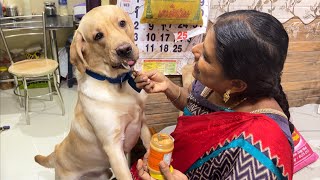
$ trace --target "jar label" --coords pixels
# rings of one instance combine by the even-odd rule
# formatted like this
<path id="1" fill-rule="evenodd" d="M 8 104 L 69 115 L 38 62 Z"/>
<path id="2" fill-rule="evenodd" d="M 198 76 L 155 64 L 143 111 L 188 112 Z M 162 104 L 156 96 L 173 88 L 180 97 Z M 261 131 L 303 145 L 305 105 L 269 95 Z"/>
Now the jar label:
<path id="1" fill-rule="evenodd" d="M 164 154 L 163 160 L 166 164 L 170 165 L 172 153 L 170 152 L 171 153 Z"/>
<path id="2" fill-rule="evenodd" d="M 169 165 L 170 165 L 171 160 L 172 152 L 160 152 L 153 150 L 155 149 L 150 148 L 150 153 L 148 159 L 148 167 L 156 171 L 160 171 L 159 164 L 161 160 L 162 162 L 162 160 Z"/>

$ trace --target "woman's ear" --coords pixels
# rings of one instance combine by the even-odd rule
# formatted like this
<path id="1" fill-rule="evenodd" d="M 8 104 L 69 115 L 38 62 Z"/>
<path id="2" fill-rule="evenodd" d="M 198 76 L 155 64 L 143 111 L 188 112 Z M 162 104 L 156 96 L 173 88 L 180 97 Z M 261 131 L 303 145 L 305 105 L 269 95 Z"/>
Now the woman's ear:
<path id="1" fill-rule="evenodd" d="M 243 81 L 238 79 L 233 79 L 235 80 L 231 80 L 231 84 L 232 88 L 230 89 L 232 93 L 240 93 L 246 90 L 247 88 L 247 83 Z"/>

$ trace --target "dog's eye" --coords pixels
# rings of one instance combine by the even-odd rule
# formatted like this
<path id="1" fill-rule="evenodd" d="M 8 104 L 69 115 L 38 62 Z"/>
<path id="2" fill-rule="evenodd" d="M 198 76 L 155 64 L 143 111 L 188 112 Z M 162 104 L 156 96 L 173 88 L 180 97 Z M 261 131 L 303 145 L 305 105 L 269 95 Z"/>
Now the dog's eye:
<path id="1" fill-rule="evenodd" d="M 121 27 L 125 27 L 126 25 L 126 21 L 122 20 L 119 22 L 119 26 Z"/>
<path id="2" fill-rule="evenodd" d="M 104 33 L 99 32 L 95 35 L 94 40 L 98 40 L 102 39 L 104 35 L 102 34 Z"/>

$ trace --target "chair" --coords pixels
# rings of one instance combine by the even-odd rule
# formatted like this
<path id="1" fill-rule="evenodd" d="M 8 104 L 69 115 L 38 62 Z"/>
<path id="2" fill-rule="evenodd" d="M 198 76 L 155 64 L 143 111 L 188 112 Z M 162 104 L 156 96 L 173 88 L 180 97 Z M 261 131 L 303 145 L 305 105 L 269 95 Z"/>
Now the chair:
<path id="1" fill-rule="evenodd" d="M 49 95 L 51 101 L 53 99 L 52 94 L 57 94 L 61 103 L 62 115 L 66 114 L 65 113 L 64 103 L 57 82 L 57 78 L 56 71 L 58 67 L 58 62 L 54 60 L 47 58 L 47 52 L 46 29 L 46 18 L 43 12 L 42 15 L 21 16 L 0 18 L 0 33 L 11 64 L 8 70 L 14 77 L 13 81 L 15 82 L 14 94 L 19 97 L 20 106 L 25 108 L 25 115 L 27 124 L 30 125 L 29 110 L 29 98 L 37 98 L 45 95 Z M 21 38 L 28 36 L 35 38 L 39 38 L 40 37 L 43 41 L 43 48 L 44 58 L 40 59 L 26 59 L 15 63 L 10 52 L 8 44 L 10 38 Z M 28 90 L 28 84 L 35 82 L 36 81 L 44 81 L 48 82 L 49 93 L 37 96 L 31 97 Z M 24 90 L 23 95 L 20 90 L 19 81 L 22 81 Z M 56 91 L 52 91 L 51 79 L 53 79 L 53 83 Z"/>

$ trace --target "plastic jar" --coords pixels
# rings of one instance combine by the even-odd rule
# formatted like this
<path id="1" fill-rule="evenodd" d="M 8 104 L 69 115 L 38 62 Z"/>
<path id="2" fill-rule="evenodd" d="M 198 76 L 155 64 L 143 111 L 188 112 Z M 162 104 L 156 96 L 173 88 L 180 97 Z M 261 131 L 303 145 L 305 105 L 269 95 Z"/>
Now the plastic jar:
<path id="1" fill-rule="evenodd" d="M 166 164 L 170 165 L 171 160 L 172 152 L 174 148 L 174 141 L 173 137 L 167 134 L 163 133 L 157 133 L 152 136 L 150 143 L 150 153 L 148 159 L 148 166 L 149 172 L 151 176 L 152 177 L 159 180 L 163 180 L 164 178 L 160 171 L 159 165 L 160 161 L 164 161 Z M 170 170 L 172 173 L 173 169 L 172 166 L 170 166 Z"/>
<path id="2" fill-rule="evenodd" d="M 68 13 L 67 0 L 60 0 L 58 1 L 59 7 L 58 6 L 59 10 L 59 15 L 62 16 L 68 16 Z"/>

